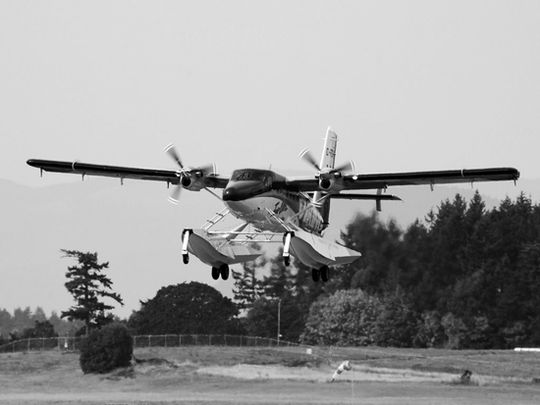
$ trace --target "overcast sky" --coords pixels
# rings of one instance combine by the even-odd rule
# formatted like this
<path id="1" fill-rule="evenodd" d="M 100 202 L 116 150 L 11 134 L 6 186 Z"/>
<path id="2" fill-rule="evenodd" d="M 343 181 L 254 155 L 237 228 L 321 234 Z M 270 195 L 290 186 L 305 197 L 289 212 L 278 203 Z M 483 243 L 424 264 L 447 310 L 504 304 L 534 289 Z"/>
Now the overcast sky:
<path id="1" fill-rule="evenodd" d="M 540 2 L 536 1 L 199 1 L 0 1 L 0 178 L 31 186 L 74 181 L 70 176 L 50 175 L 40 180 L 37 170 L 24 165 L 29 157 L 149 167 L 174 167 L 162 150 L 167 143 L 175 142 L 185 163 L 194 165 L 215 161 L 222 175 L 240 167 L 269 167 L 286 170 L 286 174 L 303 173 L 308 167 L 297 159 L 298 151 L 307 146 L 318 155 L 327 126 L 331 125 L 340 136 L 337 161 L 353 159 L 359 172 L 375 172 L 503 166 L 516 166 L 525 179 L 539 179 L 540 118 Z"/>

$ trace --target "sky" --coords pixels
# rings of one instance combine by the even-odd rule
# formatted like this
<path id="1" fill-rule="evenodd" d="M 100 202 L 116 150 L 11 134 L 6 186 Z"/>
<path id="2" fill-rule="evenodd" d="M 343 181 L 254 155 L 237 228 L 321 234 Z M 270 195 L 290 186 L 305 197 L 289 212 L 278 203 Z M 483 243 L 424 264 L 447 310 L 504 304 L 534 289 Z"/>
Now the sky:
<path id="1" fill-rule="evenodd" d="M 307 173 L 310 169 L 296 155 L 307 146 L 318 156 L 326 128 L 331 125 L 340 136 L 337 161 L 354 160 L 359 173 L 507 166 L 518 167 L 524 180 L 540 180 L 538 153 L 540 149 L 540 3 L 536 1 L 192 1 L 0 1 L 0 179 L 34 187 L 73 182 L 70 176 L 48 175 L 41 179 L 37 170 L 24 164 L 29 157 L 147 167 L 175 168 L 162 149 L 171 142 L 176 145 L 185 163 L 193 166 L 214 161 L 224 176 L 239 167 L 270 167 L 290 175 Z M 201 220 L 213 214 L 194 211 Z"/>

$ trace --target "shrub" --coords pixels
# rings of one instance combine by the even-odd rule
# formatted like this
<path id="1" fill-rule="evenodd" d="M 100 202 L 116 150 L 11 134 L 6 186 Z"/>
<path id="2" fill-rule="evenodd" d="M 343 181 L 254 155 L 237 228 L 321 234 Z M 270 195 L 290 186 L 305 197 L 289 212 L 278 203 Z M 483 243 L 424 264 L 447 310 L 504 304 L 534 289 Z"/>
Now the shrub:
<path id="1" fill-rule="evenodd" d="M 443 316 L 441 320 L 441 324 L 444 329 L 444 332 L 447 338 L 446 347 L 449 349 L 460 349 L 464 348 L 468 346 L 468 329 L 466 325 L 462 319 L 456 316 L 451 312 Z"/>
<path id="2" fill-rule="evenodd" d="M 117 323 L 112 323 L 100 329 L 93 330 L 81 343 L 80 356 L 80 365 L 82 370 L 85 374 L 90 373 L 106 373 L 111 371 L 116 368 L 129 366 L 133 350 L 133 341 L 127 329 L 124 325 Z"/>
<path id="3" fill-rule="evenodd" d="M 381 308 L 375 322 L 374 333 L 374 344 L 381 346 L 406 347 L 412 346 L 414 337 L 417 332 L 418 315 L 414 312 L 404 296 L 398 293 L 383 298 L 381 302 Z"/>
<path id="4" fill-rule="evenodd" d="M 436 347 L 442 347 L 445 341 L 444 327 L 441 324 L 441 317 L 438 311 L 423 311 L 417 324 L 417 333 L 413 340 L 413 345 L 417 347 L 431 348 Z"/>
<path id="5" fill-rule="evenodd" d="M 375 329 L 375 324 L 377 317 L 381 310 L 381 300 L 367 294 L 358 288 L 357 290 L 341 290 L 328 297 L 322 297 L 311 305 L 304 333 L 301 338 L 302 342 L 310 344 L 337 345 L 343 346 L 348 345 L 369 345 L 374 343 Z"/>

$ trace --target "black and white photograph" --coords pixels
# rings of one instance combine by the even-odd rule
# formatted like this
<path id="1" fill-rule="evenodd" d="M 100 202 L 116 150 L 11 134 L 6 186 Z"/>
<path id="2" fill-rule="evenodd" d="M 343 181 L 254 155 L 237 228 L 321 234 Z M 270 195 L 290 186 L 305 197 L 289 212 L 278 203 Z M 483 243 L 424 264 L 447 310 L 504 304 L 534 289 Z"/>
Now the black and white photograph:
<path id="1" fill-rule="evenodd" d="M 540 1 L 481 0 L 199 0 L 0 0 L 0 405 L 315 404 L 540 404 Z"/>

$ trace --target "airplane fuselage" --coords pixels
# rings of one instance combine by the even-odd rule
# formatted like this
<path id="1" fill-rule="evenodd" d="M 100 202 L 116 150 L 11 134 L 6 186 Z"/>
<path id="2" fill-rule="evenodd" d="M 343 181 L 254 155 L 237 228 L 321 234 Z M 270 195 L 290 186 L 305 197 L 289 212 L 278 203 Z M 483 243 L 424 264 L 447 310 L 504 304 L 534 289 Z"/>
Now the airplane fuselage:
<path id="1" fill-rule="evenodd" d="M 238 201 L 223 201 L 234 216 L 241 220 L 252 224 L 259 230 L 274 232 L 283 232 L 284 228 L 276 218 L 287 224 L 293 224 L 309 232 L 320 234 L 324 228 L 322 216 L 316 208 L 310 205 L 310 200 L 301 195 L 278 190 L 274 190 L 254 197 Z M 276 217 L 269 213 L 272 212 Z"/>
<path id="2" fill-rule="evenodd" d="M 308 232 L 319 234 L 324 230 L 325 226 L 321 213 L 311 202 L 308 197 L 300 193 L 288 191 L 280 188 L 280 183 L 285 183 L 285 178 L 277 173 L 268 170 L 248 169 L 241 169 L 234 172 L 228 184 L 223 193 L 224 202 L 234 216 L 252 225 L 259 230 L 274 232 L 283 232 L 284 228 L 280 221 L 286 224 L 293 224 Z"/>

